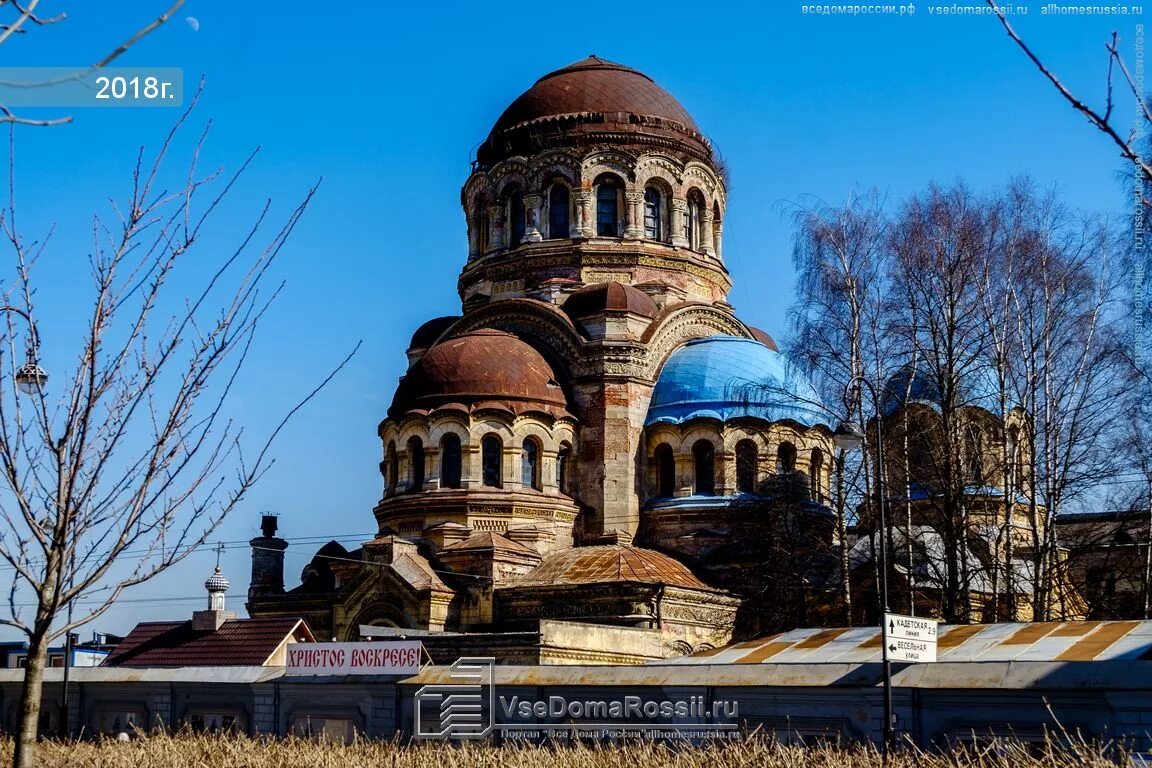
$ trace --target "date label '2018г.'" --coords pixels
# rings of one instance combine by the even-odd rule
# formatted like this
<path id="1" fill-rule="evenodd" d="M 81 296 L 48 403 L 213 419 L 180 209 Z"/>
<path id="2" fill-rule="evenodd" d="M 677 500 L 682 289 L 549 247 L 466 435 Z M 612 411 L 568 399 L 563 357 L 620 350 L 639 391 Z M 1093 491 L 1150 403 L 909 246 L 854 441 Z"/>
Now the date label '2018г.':
<path id="1" fill-rule="evenodd" d="M 98 89 L 95 98 L 100 100 L 133 101 L 164 101 L 176 98 L 174 83 L 152 76 L 143 77 L 137 76 L 131 77 L 99 75 L 95 80 Z"/>

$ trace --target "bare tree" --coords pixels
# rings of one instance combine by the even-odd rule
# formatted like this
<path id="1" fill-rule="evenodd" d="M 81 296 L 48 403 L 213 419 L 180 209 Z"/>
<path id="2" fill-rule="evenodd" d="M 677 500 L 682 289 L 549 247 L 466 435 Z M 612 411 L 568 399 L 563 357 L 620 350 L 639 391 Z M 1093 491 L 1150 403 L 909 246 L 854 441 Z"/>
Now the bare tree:
<path id="1" fill-rule="evenodd" d="M 786 353 L 812 380 L 824 401 L 835 409 L 829 414 L 841 421 L 850 421 L 861 411 L 845 400 L 845 390 L 856 377 L 868 376 L 877 387 L 883 374 L 880 333 L 883 298 L 886 288 L 884 269 L 887 226 L 882 199 L 875 191 L 862 195 L 853 195 L 840 207 L 817 203 L 798 207 L 792 215 L 797 231 L 793 257 L 798 273 L 797 296 L 789 317 L 793 331 Z M 840 587 L 846 623 L 853 623 L 849 528 L 856 502 L 871 495 L 871 476 L 867 454 L 859 467 L 839 449 L 833 463 L 834 505 L 839 555 Z"/>
<path id="2" fill-rule="evenodd" d="M 0 46 L 8 42 L 15 36 L 28 34 L 31 29 L 56 25 L 67 20 L 66 11 L 47 16 L 37 11 L 42 0 L 0 0 Z M 24 83 L 21 87 L 51 87 L 67 80 L 74 80 L 110 65 L 140 41 L 167 22 L 183 4 L 186 0 L 177 0 L 152 21 L 136 30 L 132 35 L 100 57 L 86 68 L 66 76 L 60 80 L 49 80 L 37 83 Z M 72 121 L 71 116 L 43 119 L 26 118 L 16 114 L 8 105 L 0 103 L 0 124 L 28 125 L 45 127 L 65 124 Z"/>
<path id="3" fill-rule="evenodd" d="M 282 224 L 267 232 L 272 203 L 267 201 L 230 252 L 220 255 L 200 286 L 190 285 L 177 267 L 190 264 L 207 226 L 251 161 L 252 155 L 231 175 L 201 172 L 198 163 L 208 128 L 196 140 L 187 169 L 174 176 L 164 169 L 178 135 L 185 129 L 191 105 L 150 160 L 141 152 L 131 178 L 131 192 L 115 207 L 112 219 L 93 218 L 90 266 L 92 309 L 79 340 L 74 369 L 46 383 L 34 358 L 22 366 L 15 345 L 26 317 L 36 341 L 35 265 L 46 244 L 26 239 L 19 227 L 13 194 L 0 216 L 0 227 L 14 256 L 16 277 L 2 297 L 12 309 L 0 345 L 9 357 L 0 363 L 0 556 L 12 573 L 7 595 L 10 613 L 0 623 L 24 632 L 29 642 L 14 763 L 18 768 L 33 765 L 47 647 L 54 639 L 102 615 L 125 591 L 176 565 L 202 545 L 270 465 L 269 445 L 288 419 L 339 371 L 339 367 L 289 413 L 267 439 L 251 442 L 228 414 L 227 403 L 258 326 L 281 286 L 269 283 L 269 270 L 316 190 L 311 188 Z M 77 609 L 74 620 L 58 621 L 70 605 Z"/>
<path id="4" fill-rule="evenodd" d="M 1117 126 L 1113 114 L 1115 104 L 1114 97 L 1115 75 L 1119 72 L 1126 90 L 1130 91 L 1136 101 L 1141 122 L 1152 125 L 1152 111 L 1144 95 L 1140 91 L 1119 49 L 1119 35 L 1114 32 L 1105 47 L 1108 59 L 1108 68 L 1103 109 L 1094 108 L 1071 91 L 1021 37 L 1006 17 L 997 0 L 984 0 L 993 10 L 1007 34 L 1043 76 L 1069 105 L 1083 116 L 1095 127 L 1107 136 L 1119 149 L 1122 156 L 1136 167 L 1145 181 L 1152 181 L 1152 167 L 1141 153 L 1141 132 L 1131 132 Z"/>

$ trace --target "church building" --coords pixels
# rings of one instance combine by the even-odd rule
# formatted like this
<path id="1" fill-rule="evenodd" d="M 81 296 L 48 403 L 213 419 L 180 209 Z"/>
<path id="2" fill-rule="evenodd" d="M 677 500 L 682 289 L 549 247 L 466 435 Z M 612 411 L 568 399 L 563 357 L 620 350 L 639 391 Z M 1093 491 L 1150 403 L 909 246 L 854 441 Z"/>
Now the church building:
<path id="1" fill-rule="evenodd" d="M 761 536 L 748 518 L 787 500 L 790 527 L 816 548 L 831 549 L 832 515 L 828 507 L 833 431 L 813 389 L 791 371 L 770 335 L 741 321 L 727 300 L 733 282 L 724 261 L 725 167 L 692 115 L 670 94 L 640 71 L 593 56 L 545 75 L 508 106 L 478 149 L 460 198 L 467 225 L 467 253 L 458 280 L 461 314 L 430 319 L 415 330 L 406 351 L 408 367 L 380 424 L 382 496 L 373 510 L 379 535 L 352 551 L 333 541 L 318 551 L 297 584 L 285 589 L 282 540 L 274 517 L 265 519 L 264 534 L 254 540 L 248 611 L 254 617 L 304 617 L 318 639 L 358 640 L 364 627 L 418 636 L 451 659 L 465 650 L 525 663 L 620 663 L 687 654 L 725 645 L 740 626 L 755 552 L 746 539 Z"/>

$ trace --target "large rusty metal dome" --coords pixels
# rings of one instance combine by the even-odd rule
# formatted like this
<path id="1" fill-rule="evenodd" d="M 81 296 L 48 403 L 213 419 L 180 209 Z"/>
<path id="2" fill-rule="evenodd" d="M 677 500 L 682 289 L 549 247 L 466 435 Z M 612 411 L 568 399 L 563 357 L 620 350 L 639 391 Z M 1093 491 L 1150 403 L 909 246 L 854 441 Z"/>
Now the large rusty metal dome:
<path id="1" fill-rule="evenodd" d="M 429 349 L 401 380 L 389 412 L 394 418 L 412 409 L 429 410 L 450 404 L 468 407 L 492 406 L 518 413 L 536 410 L 559 416 L 567 413 L 566 397 L 551 366 L 533 347 L 508 333 L 490 329 L 481 329 L 444 340 Z"/>
<path id="2" fill-rule="evenodd" d="M 711 148 L 691 115 L 678 100 L 643 72 L 593 55 L 545 75 L 506 108 L 479 149 L 477 159 L 484 166 L 510 155 L 559 144 L 571 144 L 584 140 L 595 143 L 610 135 L 616 140 L 623 138 L 644 139 L 667 145 L 686 143 L 689 152 L 708 158 Z"/>
<path id="3" fill-rule="evenodd" d="M 675 98 L 645 74 L 629 67 L 593 56 L 544 75 L 506 109 L 494 126 L 493 134 L 536 121 L 572 116 L 589 115 L 651 117 L 676 123 L 693 132 L 699 132 L 694 119 Z"/>

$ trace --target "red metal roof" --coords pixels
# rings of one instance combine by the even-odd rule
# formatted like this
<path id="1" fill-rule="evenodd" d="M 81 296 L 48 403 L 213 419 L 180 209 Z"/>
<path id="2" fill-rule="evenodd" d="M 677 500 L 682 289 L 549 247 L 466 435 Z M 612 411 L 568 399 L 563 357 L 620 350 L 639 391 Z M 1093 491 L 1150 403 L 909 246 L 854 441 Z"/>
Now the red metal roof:
<path id="1" fill-rule="evenodd" d="M 137 624 L 101 665 L 114 667 L 161 667 L 263 665 L 282 643 L 290 636 L 312 640 L 312 634 L 301 618 L 261 618 L 257 619 L 235 619 L 226 621 L 214 632 L 194 630 L 191 622 L 145 622 Z"/>

